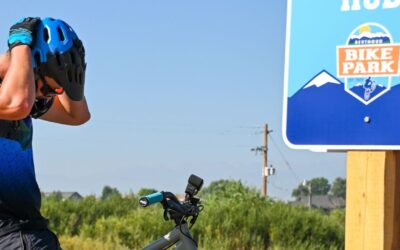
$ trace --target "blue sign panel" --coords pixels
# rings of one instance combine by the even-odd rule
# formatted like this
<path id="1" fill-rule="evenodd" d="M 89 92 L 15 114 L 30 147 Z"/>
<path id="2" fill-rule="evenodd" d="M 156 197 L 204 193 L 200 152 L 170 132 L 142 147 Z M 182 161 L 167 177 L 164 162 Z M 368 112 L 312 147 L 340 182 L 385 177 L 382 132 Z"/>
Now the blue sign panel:
<path id="1" fill-rule="evenodd" d="M 288 0 L 286 47 L 283 130 L 284 139 L 287 145 L 293 148 L 318 150 L 383 149 L 381 150 L 400 149 L 400 79 L 399 75 L 400 35 L 400 0 Z"/>

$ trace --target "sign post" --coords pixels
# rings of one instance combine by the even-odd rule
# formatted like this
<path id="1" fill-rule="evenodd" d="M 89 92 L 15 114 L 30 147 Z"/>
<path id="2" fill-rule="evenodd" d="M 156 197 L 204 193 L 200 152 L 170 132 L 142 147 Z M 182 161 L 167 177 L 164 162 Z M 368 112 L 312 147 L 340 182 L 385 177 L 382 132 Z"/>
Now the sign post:
<path id="1" fill-rule="evenodd" d="M 347 152 L 346 241 L 346 249 L 400 249 L 400 151 L 400 116 L 400 26 L 397 21 L 400 14 L 400 0 L 342 0 L 332 1 L 310 0 L 288 0 L 287 21 L 283 121 L 282 133 L 286 144 L 291 148 L 318 151 L 338 151 Z"/>
<path id="2" fill-rule="evenodd" d="M 385 249 L 389 250 L 400 249 L 400 179 L 400 152 L 396 151 L 352 151 L 348 152 L 347 177 L 347 183 L 345 243 L 346 249 Z"/>

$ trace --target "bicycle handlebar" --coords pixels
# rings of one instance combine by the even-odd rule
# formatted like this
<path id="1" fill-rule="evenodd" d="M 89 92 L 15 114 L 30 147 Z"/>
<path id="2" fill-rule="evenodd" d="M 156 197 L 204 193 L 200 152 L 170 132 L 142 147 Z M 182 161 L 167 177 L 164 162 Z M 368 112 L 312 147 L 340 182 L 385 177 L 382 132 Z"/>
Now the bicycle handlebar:
<path id="1" fill-rule="evenodd" d="M 185 192 L 186 193 L 184 201 L 179 201 L 173 193 L 169 192 L 162 191 L 147 195 L 144 196 L 139 199 L 139 206 L 146 207 L 152 205 L 156 203 L 161 203 L 164 209 L 164 219 L 166 220 L 173 219 L 177 225 L 182 225 L 182 223 L 186 223 L 186 220 L 191 217 L 190 223 L 193 225 L 203 208 L 200 199 L 194 196 L 201 188 L 203 184 L 203 179 L 195 175 L 191 175 L 188 181 L 188 185 Z"/>
<path id="2" fill-rule="evenodd" d="M 152 205 L 156 203 L 161 202 L 164 200 L 164 196 L 163 192 L 158 192 L 144 196 L 140 198 L 139 203 L 142 207 L 146 207 Z"/>

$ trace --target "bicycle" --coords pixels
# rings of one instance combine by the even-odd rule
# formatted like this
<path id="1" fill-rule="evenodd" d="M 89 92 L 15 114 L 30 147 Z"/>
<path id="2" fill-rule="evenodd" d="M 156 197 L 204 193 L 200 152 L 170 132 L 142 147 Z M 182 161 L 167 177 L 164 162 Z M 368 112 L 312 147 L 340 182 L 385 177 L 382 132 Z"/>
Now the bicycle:
<path id="1" fill-rule="evenodd" d="M 203 179 L 197 176 L 192 174 L 189 178 L 185 193 L 185 200 L 181 203 L 174 194 L 170 192 L 165 192 L 163 191 L 144 196 L 139 201 L 140 206 L 145 207 L 158 203 L 161 203 L 164 209 L 164 218 L 166 221 L 172 219 L 175 223 L 175 228 L 162 237 L 156 240 L 142 249 L 145 250 L 160 250 L 167 249 L 174 245 L 175 245 L 175 250 L 197 250 L 197 243 L 193 238 L 190 229 L 195 223 L 200 213 L 203 209 L 203 205 L 201 205 L 200 199 L 195 196 L 202 187 L 203 185 Z M 187 221 L 191 218 L 190 222 Z"/>

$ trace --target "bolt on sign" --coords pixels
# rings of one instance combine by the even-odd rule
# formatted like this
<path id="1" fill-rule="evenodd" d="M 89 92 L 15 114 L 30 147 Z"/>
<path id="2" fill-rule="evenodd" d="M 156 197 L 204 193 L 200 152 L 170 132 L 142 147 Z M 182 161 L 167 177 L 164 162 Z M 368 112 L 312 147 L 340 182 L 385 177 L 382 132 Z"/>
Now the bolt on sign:
<path id="1" fill-rule="evenodd" d="M 338 0 L 332 1 L 310 0 L 288 0 L 287 14 L 286 46 L 283 121 L 283 136 L 287 145 L 293 148 L 316 150 L 351 150 L 361 149 L 400 150 L 400 27 L 398 19 L 400 15 L 400 0 Z"/>

